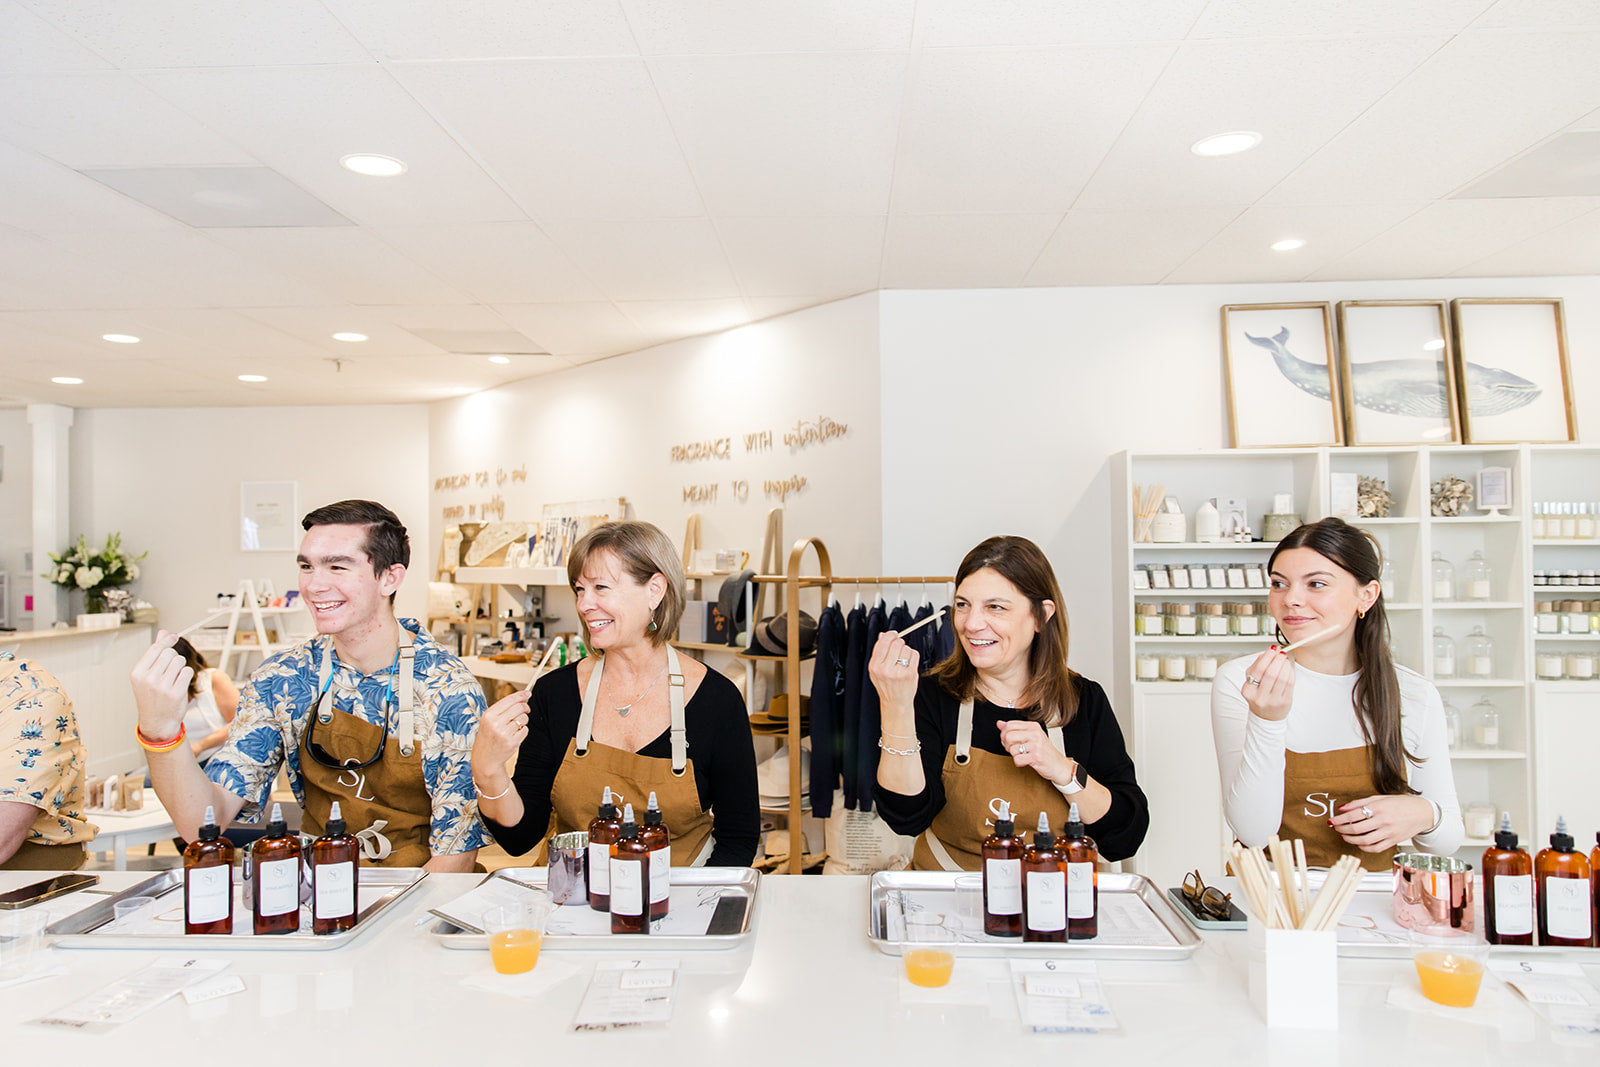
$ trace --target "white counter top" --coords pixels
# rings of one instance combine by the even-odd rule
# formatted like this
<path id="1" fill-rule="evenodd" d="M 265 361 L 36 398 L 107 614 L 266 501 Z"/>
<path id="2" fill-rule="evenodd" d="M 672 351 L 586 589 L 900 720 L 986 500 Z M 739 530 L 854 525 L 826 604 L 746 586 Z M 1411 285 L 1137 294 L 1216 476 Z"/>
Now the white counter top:
<path id="1" fill-rule="evenodd" d="M 152 623 L 124 623 L 118 626 L 99 628 L 71 626 L 57 629 L 0 631 L 0 648 L 16 644 L 28 644 L 72 637 L 114 635 L 135 631 L 146 631 L 152 640 L 155 631 Z"/>
<path id="2" fill-rule="evenodd" d="M 1124 1030 L 1117 1036 L 1024 1035 L 1014 1017 L 991 1018 L 988 1003 L 908 1003 L 901 1000 L 902 963 L 873 949 L 866 939 L 866 878 L 767 877 L 761 887 L 755 934 L 742 951 L 684 953 L 673 1020 L 667 1030 L 575 1035 L 569 1028 L 596 961 L 615 954 L 548 950 L 545 958 L 573 963 L 580 973 L 531 1000 L 466 989 L 461 977 L 491 969 L 486 952 L 444 950 L 415 919 L 476 883 L 475 875 L 435 875 L 377 922 L 369 937 L 336 952 L 238 952 L 229 968 L 246 982 L 245 992 L 192 1007 L 177 998 L 108 1035 L 63 1032 L 27 1023 L 153 961 L 154 952 L 53 948 L 50 959 L 68 972 L 0 993 L 0 1037 L 9 1062 L 32 1064 L 88 1054 L 112 1054 L 120 1067 L 215 1061 L 244 1040 L 267 1039 L 285 1059 L 313 1053 L 317 1062 L 474 1062 L 479 1057 L 581 1063 L 603 1054 L 608 1062 L 796 1064 L 811 1067 L 1023 1063 L 1026 1055 L 1102 1054 L 1120 1064 L 1322 1065 L 1421 1062 L 1473 1065 L 1596 1063 L 1600 1044 L 1563 1048 L 1521 1004 L 1511 1033 L 1387 1006 L 1390 983 L 1415 978 L 1409 960 L 1340 960 L 1340 1031 L 1333 1033 L 1266 1029 L 1247 999 L 1244 968 L 1245 934 L 1216 934 L 1187 962 L 1100 963 L 1099 974 Z M 956 967 L 1000 980 L 1005 961 L 962 958 Z M 0 872 L 0 890 L 31 881 L 25 872 Z M 123 887 L 144 875 L 102 874 L 103 886 Z"/>

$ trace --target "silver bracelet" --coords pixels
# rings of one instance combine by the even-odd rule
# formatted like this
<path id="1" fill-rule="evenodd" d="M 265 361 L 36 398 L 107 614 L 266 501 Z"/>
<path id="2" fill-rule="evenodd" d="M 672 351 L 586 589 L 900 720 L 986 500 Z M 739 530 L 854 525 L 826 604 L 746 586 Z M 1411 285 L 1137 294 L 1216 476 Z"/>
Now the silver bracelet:
<path id="1" fill-rule="evenodd" d="M 878 743 L 878 747 L 883 751 L 890 754 L 900 756 L 908 756 L 917 755 L 921 749 L 921 744 L 919 740 L 914 747 L 906 749 L 898 749 L 886 744 L 884 736 L 880 736 Z"/>
<path id="2" fill-rule="evenodd" d="M 507 788 L 498 794 L 491 796 L 485 794 L 482 787 L 478 784 L 474 777 L 473 782 L 474 786 L 478 793 L 478 800 L 497 800 L 507 795 L 512 789 L 514 783 L 508 782 Z"/>

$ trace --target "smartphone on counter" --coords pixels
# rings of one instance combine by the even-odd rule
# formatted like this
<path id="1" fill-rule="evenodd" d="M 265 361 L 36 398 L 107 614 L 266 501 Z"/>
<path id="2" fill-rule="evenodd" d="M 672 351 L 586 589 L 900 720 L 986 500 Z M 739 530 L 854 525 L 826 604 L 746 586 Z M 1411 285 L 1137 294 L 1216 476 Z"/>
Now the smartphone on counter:
<path id="1" fill-rule="evenodd" d="M 0 910 L 17 910 L 97 884 L 99 880 L 97 875 L 74 874 L 61 875 L 0 894 Z"/>

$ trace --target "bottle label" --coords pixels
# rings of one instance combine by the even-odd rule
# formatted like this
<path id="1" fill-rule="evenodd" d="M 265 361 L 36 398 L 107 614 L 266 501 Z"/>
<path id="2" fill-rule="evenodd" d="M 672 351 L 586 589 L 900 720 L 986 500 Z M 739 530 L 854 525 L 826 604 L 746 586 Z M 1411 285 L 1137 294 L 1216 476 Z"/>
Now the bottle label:
<path id="1" fill-rule="evenodd" d="M 229 918 L 231 914 L 231 867 L 227 865 L 189 868 L 186 872 L 186 885 L 188 896 L 188 921 L 192 924 L 210 923 Z"/>
<path id="2" fill-rule="evenodd" d="M 1447 677 L 1453 674 L 1455 669 L 1454 661 L 1453 657 L 1443 656 L 1437 656 L 1435 666 L 1435 674 L 1442 677 Z"/>
<path id="3" fill-rule="evenodd" d="M 605 895 L 610 892 L 609 885 L 610 844 L 592 843 L 588 845 L 587 869 L 589 878 L 589 888 L 591 892 Z"/>
<path id="4" fill-rule="evenodd" d="M 670 847 L 662 847 L 654 850 L 649 854 L 650 876 L 650 897 L 652 904 L 666 900 L 669 896 L 671 861 Z"/>
<path id="5" fill-rule="evenodd" d="M 643 914 L 644 908 L 642 878 L 643 864 L 630 860 L 610 860 L 610 910 L 613 915 L 636 916 Z"/>
<path id="6" fill-rule="evenodd" d="M 1468 670 L 1470 675 L 1474 677 L 1487 678 L 1492 675 L 1492 658 L 1485 656 L 1476 656 L 1468 658 Z"/>
<path id="7" fill-rule="evenodd" d="M 1086 919 L 1095 917 L 1095 865 L 1091 862 L 1068 863 L 1066 884 L 1068 917 L 1072 919 Z"/>
<path id="8" fill-rule="evenodd" d="M 1497 747 L 1499 742 L 1498 735 L 1498 728 L 1489 726 L 1480 726 L 1478 730 L 1478 742 L 1480 746 L 1490 748 Z"/>
<path id="9" fill-rule="evenodd" d="M 985 910 L 992 915 L 1019 915 L 1022 911 L 1021 880 L 1021 861 L 1017 859 L 991 859 L 985 861 L 985 888 L 987 895 Z"/>
<path id="10" fill-rule="evenodd" d="M 1546 908 L 1546 926 L 1550 936 L 1566 939 L 1587 940 L 1591 935 L 1591 916 L 1592 904 L 1589 879 L 1579 878 L 1547 877 L 1541 882 Z"/>
<path id="11" fill-rule="evenodd" d="M 355 864 L 351 862 L 319 863 L 315 868 L 315 882 L 314 913 L 317 918 L 328 919 L 345 917 L 354 914 L 356 901 Z"/>
<path id="12" fill-rule="evenodd" d="M 1049 932 L 1064 930 L 1066 926 L 1066 875 L 1059 870 L 1047 872 L 1026 872 L 1027 899 L 1026 922 L 1028 928 L 1036 931 Z"/>
<path id="13" fill-rule="evenodd" d="M 1515 936 L 1531 934 L 1534 928 L 1533 919 L 1532 875 L 1495 875 L 1494 880 L 1495 910 L 1495 929 L 1500 936 Z"/>
<path id="14" fill-rule="evenodd" d="M 1453 589 L 1453 582 L 1446 580 L 1436 580 L 1433 584 L 1433 591 L 1434 599 L 1441 600 L 1447 600 L 1452 599 Z"/>
<path id="15" fill-rule="evenodd" d="M 1486 580 L 1474 580 L 1468 583 L 1469 589 L 1469 598 L 1480 600 L 1488 600 L 1491 596 L 1491 583 Z"/>
<path id="16" fill-rule="evenodd" d="M 258 862 L 256 866 L 256 888 L 260 916 L 275 916 L 297 911 L 299 904 L 299 876 L 300 864 L 297 858 Z"/>

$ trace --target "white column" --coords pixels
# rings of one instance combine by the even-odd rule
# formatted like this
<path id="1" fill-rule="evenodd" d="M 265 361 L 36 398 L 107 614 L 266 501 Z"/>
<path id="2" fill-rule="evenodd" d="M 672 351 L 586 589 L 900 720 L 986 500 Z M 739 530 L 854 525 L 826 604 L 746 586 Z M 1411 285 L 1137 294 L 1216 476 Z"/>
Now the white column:
<path id="1" fill-rule="evenodd" d="M 60 552 L 67 547 L 69 534 L 70 457 L 69 432 L 74 420 L 74 408 L 51 404 L 30 404 L 27 408 L 28 421 L 32 428 L 33 479 L 32 484 L 32 536 L 34 571 L 41 575 L 48 569 L 50 553 Z M 34 584 L 34 629 L 49 629 L 67 610 L 69 593 L 43 579 L 35 579 Z"/>

